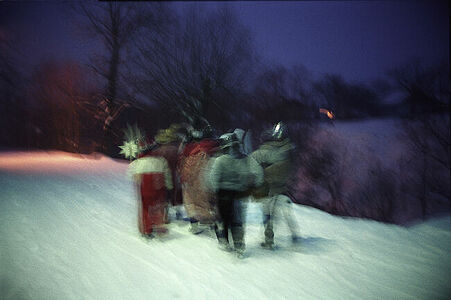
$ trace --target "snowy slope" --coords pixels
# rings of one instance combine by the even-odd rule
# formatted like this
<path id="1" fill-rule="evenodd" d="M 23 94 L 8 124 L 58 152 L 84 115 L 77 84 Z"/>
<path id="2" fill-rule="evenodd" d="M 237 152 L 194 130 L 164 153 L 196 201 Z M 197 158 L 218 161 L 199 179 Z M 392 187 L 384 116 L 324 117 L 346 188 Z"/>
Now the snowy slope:
<path id="1" fill-rule="evenodd" d="M 146 242 L 139 237 L 136 224 L 137 207 L 133 185 L 124 175 L 128 164 L 107 158 L 89 159 L 60 152 L 44 153 L 13 153 L 0 153 L 0 299 L 446 299 L 451 290 L 448 274 L 451 266 L 451 217 L 445 217 L 407 228 L 364 220 L 335 217 L 312 208 L 296 206 L 295 211 L 303 239 L 300 247 L 290 246 L 288 228 L 281 222 L 275 231 L 279 249 L 273 252 L 260 249 L 259 244 L 263 236 L 258 204 L 249 204 L 246 230 L 247 258 L 240 260 L 218 249 L 215 239 L 204 235 L 194 236 L 188 233 L 187 225 L 183 223 L 169 224 L 170 234 L 166 239 Z"/>
<path id="2" fill-rule="evenodd" d="M 335 149 L 341 160 L 346 162 L 347 171 L 353 175 L 355 179 L 359 178 L 364 179 L 368 170 L 376 161 L 380 162 L 382 166 L 397 171 L 397 165 L 398 161 L 401 157 L 406 155 L 406 147 L 405 142 L 401 137 L 400 121 L 395 119 L 368 119 L 370 120 L 348 121 L 336 121 L 333 126 L 328 125 L 322 126 L 321 130 L 317 131 L 315 139 L 320 140 L 324 143 L 328 141 L 337 146 Z"/>
<path id="3" fill-rule="evenodd" d="M 417 184 L 415 174 L 416 165 L 412 164 L 410 168 L 406 168 L 407 162 L 413 155 L 403 134 L 401 120 L 392 118 L 385 119 L 373 119 L 350 121 L 336 121 L 332 123 L 323 123 L 315 132 L 312 138 L 312 146 L 316 149 L 330 149 L 335 155 L 334 175 L 340 186 L 342 213 L 354 215 L 371 215 L 374 219 L 390 213 L 391 221 L 397 224 L 407 224 L 422 217 L 422 212 L 419 200 L 413 196 L 416 192 L 413 183 Z M 332 201 L 330 191 L 313 182 L 299 171 L 295 195 L 299 199 L 313 199 L 315 203 L 327 209 Z M 428 200 L 428 214 L 432 215 L 448 210 L 446 199 Z M 365 188 L 378 183 L 389 191 L 384 194 L 373 194 L 371 199 L 362 194 Z M 380 180 L 384 175 L 391 179 L 388 183 Z M 445 183 L 449 173 L 445 171 L 442 175 Z M 406 186 L 410 186 L 411 191 L 400 190 Z M 391 194 L 389 202 L 386 196 Z M 312 197 L 311 191 L 315 192 Z M 390 211 L 390 204 L 393 209 Z"/>

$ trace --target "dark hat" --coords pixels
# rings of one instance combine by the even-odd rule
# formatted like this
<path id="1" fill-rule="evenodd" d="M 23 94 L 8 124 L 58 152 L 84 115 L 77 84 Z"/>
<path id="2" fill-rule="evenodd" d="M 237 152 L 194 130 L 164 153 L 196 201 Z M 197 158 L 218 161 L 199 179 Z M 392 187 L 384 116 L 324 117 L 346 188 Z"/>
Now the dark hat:
<path id="1" fill-rule="evenodd" d="M 223 149 L 230 147 L 234 145 L 239 144 L 239 141 L 237 135 L 233 132 L 229 133 L 228 133 L 221 135 L 219 139 L 220 139 L 221 144 L 220 148 Z"/>

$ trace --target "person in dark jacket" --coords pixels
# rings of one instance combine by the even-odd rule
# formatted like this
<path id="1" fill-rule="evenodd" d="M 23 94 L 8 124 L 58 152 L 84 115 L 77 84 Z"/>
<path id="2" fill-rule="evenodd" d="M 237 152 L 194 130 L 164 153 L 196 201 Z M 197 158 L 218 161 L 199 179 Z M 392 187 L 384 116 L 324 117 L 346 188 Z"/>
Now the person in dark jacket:
<path id="1" fill-rule="evenodd" d="M 229 235 L 228 231 L 230 228 L 235 249 L 239 258 L 244 256 L 245 245 L 244 238 L 244 226 L 243 228 L 244 214 L 242 199 L 248 197 L 250 188 L 257 186 L 263 183 L 263 171 L 259 164 L 250 156 L 245 156 L 240 150 L 241 146 L 238 138 L 235 133 L 229 133 L 221 136 L 221 146 L 223 153 L 213 160 L 209 173 L 209 181 L 211 189 L 216 192 L 217 197 L 218 219 L 215 225 L 215 232 L 221 249 L 231 251 L 232 249 L 229 243 Z"/>
<path id="2" fill-rule="evenodd" d="M 260 245 L 268 249 L 272 249 L 274 244 L 274 236 L 273 225 L 276 212 L 283 212 L 286 221 L 291 232 L 293 242 L 299 242 L 298 230 L 298 226 L 292 212 L 292 203 L 289 197 L 284 195 L 287 191 L 287 183 L 293 178 L 293 154 L 294 146 L 290 141 L 288 137 L 286 125 L 279 121 L 270 132 L 264 132 L 263 137 L 264 141 L 258 150 L 254 151 L 251 155 L 264 169 L 264 183 L 260 191 L 263 207 L 263 217 L 265 229 L 265 241 Z"/>

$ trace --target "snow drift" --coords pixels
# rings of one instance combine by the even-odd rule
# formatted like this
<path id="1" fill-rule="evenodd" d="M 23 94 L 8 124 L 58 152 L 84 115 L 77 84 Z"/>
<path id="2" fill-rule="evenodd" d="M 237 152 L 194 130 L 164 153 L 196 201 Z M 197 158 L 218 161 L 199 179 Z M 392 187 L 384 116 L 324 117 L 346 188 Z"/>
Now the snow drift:
<path id="1" fill-rule="evenodd" d="M 240 260 L 218 249 L 215 239 L 207 235 L 196 236 L 189 234 L 187 224 L 181 222 L 169 224 L 170 233 L 165 239 L 146 241 L 139 237 L 137 226 L 137 204 L 133 184 L 125 176 L 127 164 L 104 157 L 93 159 L 60 152 L 0 153 L 0 293 L 3 299 L 273 299 L 446 299 L 451 293 L 448 276 L 451 265 L 451 219 L 448 215 L 408 228 L 358 219 L 336 217 L 315 209 L 297 205 L 294 210 L 302 233 L 302 243 L 298 248 L 291 245 L 288 229 L 283 222 L 276 223 L 275 232 L 278 250 L 272 252 L 260 249 L 259 243 L 263 238 L 259 206 L 250 202 L 247 211 L 246 236 L 247 258 Z"/>

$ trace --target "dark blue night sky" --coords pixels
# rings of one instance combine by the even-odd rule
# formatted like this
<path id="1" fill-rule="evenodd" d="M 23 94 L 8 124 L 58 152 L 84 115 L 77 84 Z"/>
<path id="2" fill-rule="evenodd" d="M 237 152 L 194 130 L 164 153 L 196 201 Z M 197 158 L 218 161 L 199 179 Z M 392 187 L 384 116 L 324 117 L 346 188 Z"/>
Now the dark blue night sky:
<path id="1" fill-rule="evenodd" d="M 315 73 L 335 73 L 343 75 L 348 80 L 364 81 L 374 79 L 383 75 L 385 71 L 413 58 L 419 58 L 428 63 L 444 60 L 449 64 L 449 6 L 447 1 L 327 1 L 311 2 L 305 1 L 271 2 L 237 2 L 232 3 L 220 2 L 199 3 L 195 2 L 175 2 L 171 4 L 180 9 L 196 5 L 200 7 L 213 8 L 222 5 L 234 7 L 238 15 L 254 34 L 255 45 L 265 62 L 285 65 L 302 64 Z M 20 51 L 24 56 L 24 63 L 33 64 L 44 58 L 73 59 L 86 61 L 91 53 L 99 44 L 84 38 L 75 27 L 77 23 L 70 11 L 67 3 L 47 2 L 1 2 L 0 7 L 0 26 L 3 33 L 11 34 L 20 40 Z"/>
<path id="2" fill-rule="evenodd" d="M 413 57 L 419 57 L 431 62 L 437 59 L 449 58 L 449 10 L 447 4 L 437 2 L 379 1 L 344 1 L 322 2 L 266 2 L 258 3 L 240 2 L 235 4 L 242 17 L 255 33 L 257 46 L 268 59 L 287 65 L 300 62 L 313 71 L 339 73 L 351 80 L 367 79 L 382 74 L 385 70 Z"/>

